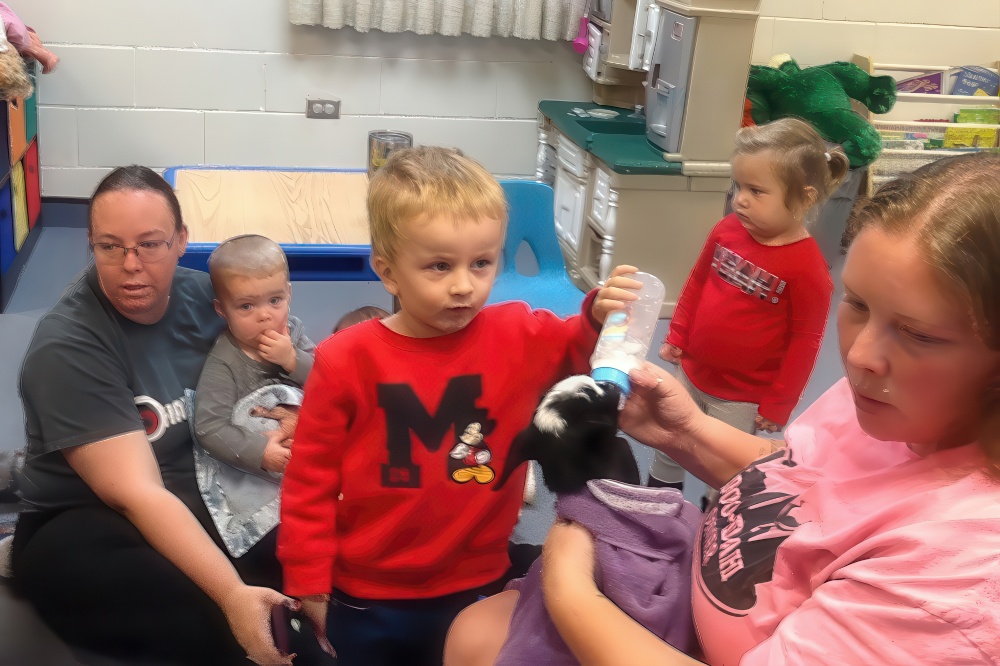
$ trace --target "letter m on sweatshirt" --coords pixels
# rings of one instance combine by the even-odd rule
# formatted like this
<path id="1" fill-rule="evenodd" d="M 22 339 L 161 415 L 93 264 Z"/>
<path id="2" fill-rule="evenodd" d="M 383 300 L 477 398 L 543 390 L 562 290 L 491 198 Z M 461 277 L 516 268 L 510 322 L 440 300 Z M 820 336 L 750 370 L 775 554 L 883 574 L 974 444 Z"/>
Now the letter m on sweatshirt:
<path id="1" fill-rule="evenodd" d="M 451 378 L 436 410 L 431 415 L 410 384 L 378 384 L 378 405 L 385 413 L 387 438 L 388 464 L 382 464 L 382 483 L 383 487 L 416 488 L 421 487 L 421 467 L 413 462 L 411 446 L 415 438 L 430 454 L 439 451 L 448 433 L 454 433 L 449 440 L 449 451 L 457 436 L 471 423 L 482 423 L 484 435 L 489 435 L 496 423 L 489 419 L 487 410 L 475 404 L 482 394 L 482 382 L 479 374 Z"/>

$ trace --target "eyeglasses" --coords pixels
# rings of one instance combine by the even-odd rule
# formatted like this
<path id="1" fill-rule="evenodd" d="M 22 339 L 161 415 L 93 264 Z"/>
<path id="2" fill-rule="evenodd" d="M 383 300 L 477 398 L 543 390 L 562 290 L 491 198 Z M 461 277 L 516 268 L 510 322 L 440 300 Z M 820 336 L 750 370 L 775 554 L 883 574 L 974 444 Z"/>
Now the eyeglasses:
<path id="1" fill-rule="evenodd" d="M 159 261 L 165 258 L 176 234 L 176 230 L 169 240 L 144 241 L 133 247 L 127 247 L 119 244 L 107 243 L 95 243 L 90 246 L 96 257 L 103 261 L 114 263 L 123 263 L 129 251 L 134 251 L 138 259 L 145 264 Z"/>

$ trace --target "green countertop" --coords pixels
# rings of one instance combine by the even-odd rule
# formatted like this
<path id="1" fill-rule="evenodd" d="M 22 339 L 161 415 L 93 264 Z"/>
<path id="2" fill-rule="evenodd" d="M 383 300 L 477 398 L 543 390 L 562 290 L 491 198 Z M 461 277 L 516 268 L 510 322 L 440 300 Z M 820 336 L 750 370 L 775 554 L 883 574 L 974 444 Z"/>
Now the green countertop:
<path id="1" fill-rule="evenodd" d="M 613 171 L 623 174 L 647 174 L 680 175 L 682 163 L 665 161 L 661 151 L 648 142 L 645 135 L 645 118 L 629 117 L 631 112 L 620 108 L 598 105 L 591 102 L 573 102 L 549 100 L 541 100 L 538 107 L 540 112 L 551 120 L 552 124 L 572 141 L 609 166 Z M 618 112 L 616 117 L 609 119 L 581 117 L 572 111 L 575 107 L 588 111 L 594 109 L 605 109 Z"/>

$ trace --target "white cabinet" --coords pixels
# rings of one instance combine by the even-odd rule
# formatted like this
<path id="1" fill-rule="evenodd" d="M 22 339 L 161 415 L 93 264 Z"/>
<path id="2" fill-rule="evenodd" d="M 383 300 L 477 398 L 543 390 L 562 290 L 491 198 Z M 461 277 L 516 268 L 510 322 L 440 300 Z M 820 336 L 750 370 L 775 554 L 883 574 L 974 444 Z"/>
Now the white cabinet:
<path id="1" fill-rule="evenodd" d="M 557 236 L 570 247 L 574 248 L 578 246 L 587 204 L 588 181 L 576 177 L 560 165 L 556 168 L 554 187 L 554 219 Z"/>
<path id="2" fill-rule="evenodd" d="M 616 224 L 619 194 L 611 185 L 611 175 L 603 169 L 597 168 L 594 175 L 594 188 L 591 203 L 590 215 L 597 231 L 605 236 L 614 237 Z"/>
<path id="3" fill-rule="evenodd" d="M 603 32 L 600 26 L 592 23 L 588 27 L 588 46 L 583 59 L 583 66 L 584 70 L 591 79 L 596 80 L 599 76 L 603 67 L 601 56 L 601 52 Z"/>
<path id="4" fill-rule="evenodd" d="M 659 25 L 659 17 L 660 7 L 652 0 L 640 0 L 638 4 L 634 18 L 632 36 L 627 64 L 630 69 L 649 71 L 653 50 Z"/>
<path id="5" fill-rule="evenodd" d="M 612 167 L 574 143 L 549 122 L 539 123 L 540 154 L 546 154 L 538 173 L 553 173 L 551 181 L 554 188 L 554 224 L 570 277 L 581 289 L 589 290 L 607 277 L 617 264 L 630 264 L 657 275 L 665 284 L 666 296 L 661 316 L 670 317 L 682 287 L 707 235 L 722 216 L 730 183 L 728 173 L 722 172 L 715 176 L 698 176 L 650 174 L 631 175 L 615 172 Z"/>

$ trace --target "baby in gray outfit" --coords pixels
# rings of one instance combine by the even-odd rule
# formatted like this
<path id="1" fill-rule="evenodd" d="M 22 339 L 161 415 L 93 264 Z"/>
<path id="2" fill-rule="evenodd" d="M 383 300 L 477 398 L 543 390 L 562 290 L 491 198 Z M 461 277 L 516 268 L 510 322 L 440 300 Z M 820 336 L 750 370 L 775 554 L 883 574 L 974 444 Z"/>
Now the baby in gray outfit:
<path id="1" fill-rule="evenodd" d="M 227 329 L 218 338 L 204 366 L 195 395 L 194 431 L 199 445 L 195 446 L 196 473 L 200 492 L 229 553 L 238 558 L 278 524 L 280 480 L 291 455 L 292 433 L 276 420 L 255 415 L 261 407 L 266 412 L 280 406 L 295 408 L 302 403 L 302 388 L 312 367 L 315 345 L 304 333 L 301 320 L 289 315 L 290 285 L 286 256 L 278 244 L 260 235 L 245 235 L 232 238 L 219 245 L 209 258 L 209 272 L 216 295 L 215 309 L 227 321 Z"/>

